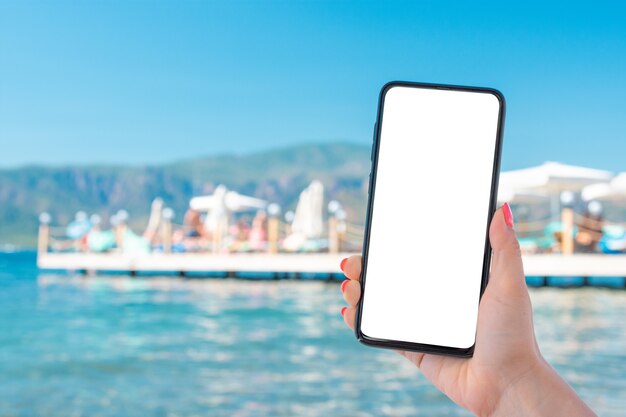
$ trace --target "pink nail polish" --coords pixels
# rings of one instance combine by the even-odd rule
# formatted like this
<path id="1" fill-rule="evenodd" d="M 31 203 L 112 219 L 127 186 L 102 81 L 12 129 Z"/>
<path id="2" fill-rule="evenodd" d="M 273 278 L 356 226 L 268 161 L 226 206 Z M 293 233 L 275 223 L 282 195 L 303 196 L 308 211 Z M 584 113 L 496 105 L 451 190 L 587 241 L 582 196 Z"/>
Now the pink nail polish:
<path id="1" fill-rule="evenodd" d="M 341 262 L 340 264 L 340 268 L 343 272 L 344 271 L 344 267 L 346 262 L 347 262 L 348 258 L 344 258 Z"/>
<path id="2" fill-rule="evenodd" d="M 512 230 L 514 226 L 514 222 L 512 212 L 508 203 L 504 203 L 503 208 L 503 212 L 506 225 Z"/>
<path id="3" fill-rule="evenodd" d="M 341 287 L 340 287 L 342 292 L 345 292 L 345 288 L 347 284 L 348 284 L 350 280 L 347 279 L 342 282 Z"/>
<path id="4" fill-rule="evenodd" d="M 342 307 L 341 312 L 342 317 L 347 309 L 347 307 Z"/>

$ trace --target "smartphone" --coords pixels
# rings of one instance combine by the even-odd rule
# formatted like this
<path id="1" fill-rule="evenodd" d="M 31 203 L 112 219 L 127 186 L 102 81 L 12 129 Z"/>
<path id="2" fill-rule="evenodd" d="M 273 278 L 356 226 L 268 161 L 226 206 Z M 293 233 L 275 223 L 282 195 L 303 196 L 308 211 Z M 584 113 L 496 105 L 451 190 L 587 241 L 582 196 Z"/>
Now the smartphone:
<path id="1" fill-rule="evenodd" d="M 357 338 L 363 343 L 371 346 L 458 356 L 471 356 L 474 349 L 479 301 L 488 279 L 491 250 L 488 238 L 488 229 L 496 204 L 505 108 L 504 96 L 496 89 L 406 82 L 390 82 L 383 87 L 380 94 L 377 121 L 375 125 L 361 275 L 362 295 L 357 307 L 355 330 Z"/>

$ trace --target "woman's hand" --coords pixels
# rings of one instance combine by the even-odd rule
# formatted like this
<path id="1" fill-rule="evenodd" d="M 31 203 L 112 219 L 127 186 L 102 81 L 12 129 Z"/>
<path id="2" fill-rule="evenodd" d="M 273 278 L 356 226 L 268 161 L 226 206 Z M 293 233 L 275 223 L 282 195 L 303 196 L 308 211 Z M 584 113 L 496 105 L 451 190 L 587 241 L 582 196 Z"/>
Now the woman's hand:
<path id="1" fill-rule="evenodd" d="M 456 403 L 479 416 L 526 416 L 531 415 L 562 416 L 591 416 L 595 415 L 578 397 L 575 393 L 542 358 L 534 334 L 531 304 L 525 281 L 520 249 L 513 227 L 513 221 L 509 206 L 505 204 L 503 208 L 496 211 L 490 226 L 490 240 L 493 250 L 490 278 L 479 306 L 475 351 L 472 358 L 460 358 L 402 351 L 398 352 L 418 367 L 427 379 Z M 341 290 L 349 306 L 342 309 L 343 319 L 350 328 L 354 327 L 356 307 L 361 295 L 360 276 L 361 256 L 353 256 L 342 261 L 341 268 L 348 279 L 342 283 Z"/>

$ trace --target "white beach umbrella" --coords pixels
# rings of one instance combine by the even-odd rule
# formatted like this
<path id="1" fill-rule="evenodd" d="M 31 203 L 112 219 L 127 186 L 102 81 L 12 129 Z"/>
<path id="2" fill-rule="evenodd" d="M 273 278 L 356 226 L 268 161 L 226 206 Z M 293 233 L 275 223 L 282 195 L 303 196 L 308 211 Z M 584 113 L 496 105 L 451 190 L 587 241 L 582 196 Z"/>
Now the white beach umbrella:
<path id="1" fill-rule="evenodd" d="M 307 238 L 319 238 L 323 233 L 323 198 L 324 188 L 320 181 L 314 180 L 300 195 L 296 208 L 291 229 L 293 233 L 301 233 Z"/>
<path id="2" fill-rule="evenodd" d="M 535 167 L 504 172 L 501 173 L 499 181 L 501 188 L 517 190 L 538 190 L 548 192 L 575 191 L 579 191 L 586 186 L 594 183 L 603 182 L 608 182 L 613 174 L 607 171 L 577 166 L 563 164 L 549 161 L 539 166 Z"/>
<path id="3" fill-rule="evenodd" d="M 161 224 L 162 215 L 162 211 L 164 206 L 164 202 L 159 196 L 152 201 L 150 214 L 147 226 L 142 236 L 152 239 L 157 232 Z"/>
<path id="4" fill-rule="evenodd" d="M 617 202 L 626 201 L 626 172 L 622 172 L 616 176 L 608 183 L 599 183 L 586 186 L 582 191 L 582 196 L 585 201 L 590 201 L 594 200 L 601 201 L 608 201 Z"/>
<path id="5" fill-rule="evenodd" d="M 222 234 L 227 230 L 229 217 L 232 212 L 254 209 L 264 209 L 267 205 L 267 201 L 260 199 L 242 195 L 234 191 L 230 191 L 223 185 L 219 185 L 215 190 L 214 194 L 207 196 L 203 196 L 195 197 L 190 200 L 190 209 L 208 213 L 204 223 L 209 231 L 215 231 L 222 228 Z"/>
<path id="6" fill-rule="evenodd" d="M 199 211 L 223 210 L 234 211 L 239 211 L 253 209 L 263 209 L 267 206 L 267 202 L 264 200 L 252 197 L 242 195 L 234 191 L 229 190 L 223 185 L 219 185 L 215 190 L 213 195 L 195 197 L 190 200 L 190 208 Z"/>
<path id="7" fill-rule="evenodd" d="M 612 175 L 611 172 L 584 167 L 563 164 L 556 162 L 549 161 L 539 166 L 524 169 L 502 172 L 499 181 L 499 188 L 505 196 L 507 192 L 525 191 L 542 192 L 550 196 L 552 214 L 553 218 L 558 216 L 559 202 L 560 193 L 564 191 L 579 192 L 585 187 L 591 184 L 609 181 Z"/>
<path id="8" fill-rule="evenodd" d="M 548 193 L 540 191 L 525 190 L 521 189 L 516 190 L 499 186 L 497 199 L 498 203 L 508 202 L 510 204 L 534 204 L 547 202 L 549 198 Z"/>

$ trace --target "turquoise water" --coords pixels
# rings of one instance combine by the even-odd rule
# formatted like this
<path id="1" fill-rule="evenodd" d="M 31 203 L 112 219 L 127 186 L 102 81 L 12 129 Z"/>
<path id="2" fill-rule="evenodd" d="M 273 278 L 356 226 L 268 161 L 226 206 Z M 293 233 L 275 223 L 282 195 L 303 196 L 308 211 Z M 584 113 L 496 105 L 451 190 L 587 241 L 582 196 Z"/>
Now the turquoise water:
<path id="1" fill-rule="evenodd" d="M 32 253 L 0 254 L 0 416 L 441 416 L 468 415 L 431 387 L 408 362 L 393 352 L 362 347 L 345 328 L 338 311 L 343 303 L 336 283 L 235 281 L 230 279 L 182 280 L 174 278 L 135 278 L 116 276 L 86 278 L 37 273 Z M 541 288 L 532 291 L 538 336 L 543 353 L 601 416 L 623 415 L 626 408 L 626 290 Z"/>

